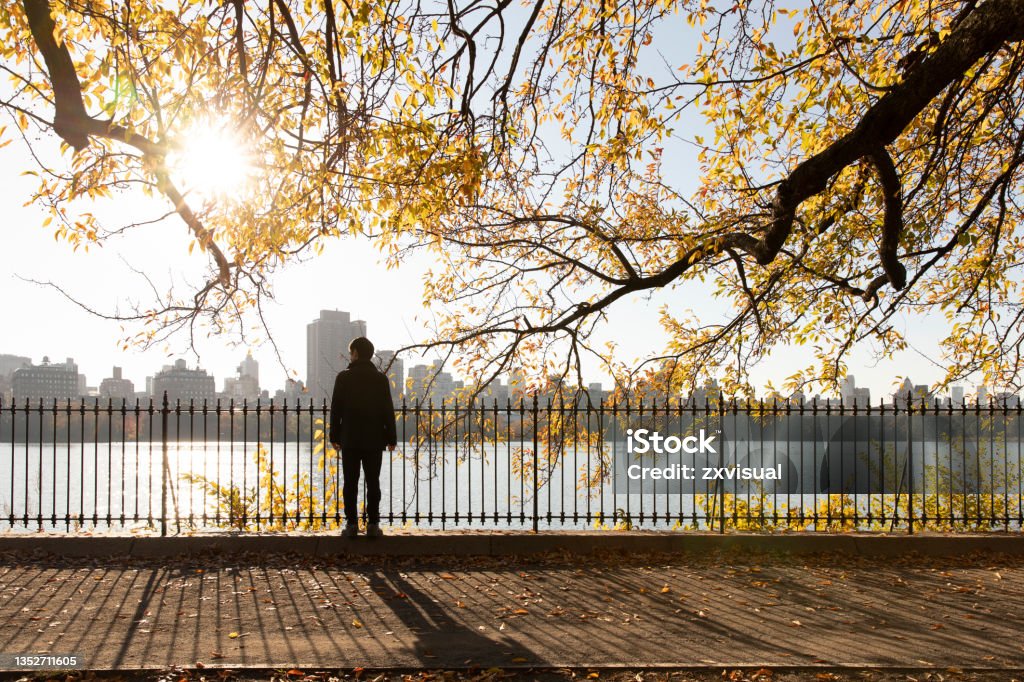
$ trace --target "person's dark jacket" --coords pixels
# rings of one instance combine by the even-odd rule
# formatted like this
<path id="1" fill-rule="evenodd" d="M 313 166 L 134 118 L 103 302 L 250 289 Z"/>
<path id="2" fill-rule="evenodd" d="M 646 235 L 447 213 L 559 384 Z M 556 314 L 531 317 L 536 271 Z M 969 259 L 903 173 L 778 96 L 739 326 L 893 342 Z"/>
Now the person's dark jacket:
<path id="1" fill-rule="evenodd" d="M 357 360 L 350 363 L 347 369 L 338 373 L 333 390 L 330 414 L 329 435 L 330 442 L 340 445 L 342 450 L 382 451 L 388 445 L 397 445 L 396 421 L 388 378 L 370 360 Z"/>

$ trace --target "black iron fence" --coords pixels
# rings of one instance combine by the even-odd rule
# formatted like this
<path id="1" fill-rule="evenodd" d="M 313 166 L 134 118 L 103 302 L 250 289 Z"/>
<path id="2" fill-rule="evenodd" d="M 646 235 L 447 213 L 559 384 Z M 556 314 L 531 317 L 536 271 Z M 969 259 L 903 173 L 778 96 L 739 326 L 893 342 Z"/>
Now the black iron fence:
<path id="1" fill-rule="evenodd" d="M 905 402 L 867 406 L 709 399 L 703 402 L 603 403 L 532 397 L 515 401 L 402 405 L 396 409 L 400 445 L 383 464 L 381 517 L 386 524 L 447 528 L 660 528 L 714 530 L 973 530 L 1019 531 L 1024 523 L 1021 406 L 1017 405 L 955 406 Z M 171 402 L 163 401 L 30 401 L 0 404 L 0 529 L 11 531 L 135 530 L 165 534 L 197 530 L 332 530 L 343 522 L 340 455 L 324 439 L 329 406 L 267 402 Z"/>

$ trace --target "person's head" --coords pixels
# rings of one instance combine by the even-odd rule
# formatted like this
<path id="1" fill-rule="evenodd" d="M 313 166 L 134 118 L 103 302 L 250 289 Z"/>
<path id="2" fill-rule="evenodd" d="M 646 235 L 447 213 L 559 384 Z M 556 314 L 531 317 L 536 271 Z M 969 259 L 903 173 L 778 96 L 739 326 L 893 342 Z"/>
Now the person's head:
<path id="1" fill-rule="evenodd" d="M 374 346 L 366 337 L 358 337 L 349 344 L 349 349 L 352 361 L 361 360 L 371 360 L 374 353 Z"/>

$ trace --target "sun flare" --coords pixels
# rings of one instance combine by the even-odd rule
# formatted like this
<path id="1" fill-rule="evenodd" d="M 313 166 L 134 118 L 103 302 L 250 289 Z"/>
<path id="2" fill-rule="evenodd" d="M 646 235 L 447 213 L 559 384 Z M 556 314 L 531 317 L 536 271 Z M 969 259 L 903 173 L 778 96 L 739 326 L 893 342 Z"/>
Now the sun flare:
<path id="1" fill-rule="evenodd" d="M 225 123 L 209 123 L 194 126 L 182 135 L 179 149 L 167 159 L 176 181 L 180 183 L 187 195 L 197 196 L 204 201 L 228 199 L 236 199 L 245 193 L 246 188 L 253 176 L 255 168 L 251 151 L 243 139 Z"/>

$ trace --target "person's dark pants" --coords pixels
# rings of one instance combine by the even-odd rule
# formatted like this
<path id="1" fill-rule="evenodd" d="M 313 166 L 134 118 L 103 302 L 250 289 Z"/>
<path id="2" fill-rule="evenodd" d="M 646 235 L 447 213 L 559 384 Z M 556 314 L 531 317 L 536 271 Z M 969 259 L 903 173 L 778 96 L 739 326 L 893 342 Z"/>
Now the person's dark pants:
<path id="1" fill-rule="evenodd" d="M 366 507 L 367 523 L 380 523 L 379 510 L 381 497 L 380 480 L 380 474 L 382 466 L 383 451 L 342 451 L 343 483 L 343 495 L 345 516 L 348 523 L 356 524 L 358 520 L 358 496 L 360 472 L 360 466 L 364 472 L 367 492 Z"/>

